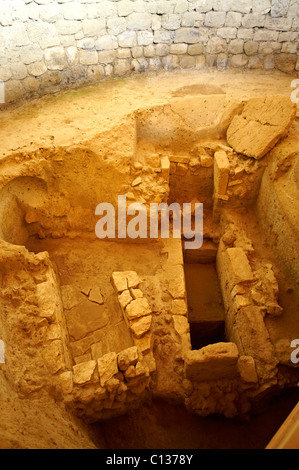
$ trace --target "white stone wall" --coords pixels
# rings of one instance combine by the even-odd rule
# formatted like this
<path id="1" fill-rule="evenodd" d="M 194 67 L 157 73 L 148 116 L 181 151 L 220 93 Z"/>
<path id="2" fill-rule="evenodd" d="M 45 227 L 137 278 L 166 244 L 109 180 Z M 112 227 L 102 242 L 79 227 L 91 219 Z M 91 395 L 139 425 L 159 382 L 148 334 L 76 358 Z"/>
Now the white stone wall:
<path id="1" fill-rule="evenodd" d="M 298 47 L 299 0 L 6 0 L 0 0 L 0 78 L 5 84 L 5 101 L 10 102 L 26 97 L 34 96 L 56 91 L 62 88 L 100 80 L 106 77 L 126 75 L 130 73 L 162 69 L 185 68 L 201 69 L 206 67 L 247 69 L 277 69 L 284 72 L 297 74 L 299 70 Z"/>

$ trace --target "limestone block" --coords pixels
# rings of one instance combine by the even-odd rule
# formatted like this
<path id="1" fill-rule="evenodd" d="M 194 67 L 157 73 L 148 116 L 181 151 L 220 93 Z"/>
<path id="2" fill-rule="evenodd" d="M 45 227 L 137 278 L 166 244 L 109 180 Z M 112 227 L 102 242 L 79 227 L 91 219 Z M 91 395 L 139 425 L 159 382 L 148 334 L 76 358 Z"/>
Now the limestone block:
<path id="1" fill-rule="evenodd" d="M 247 257 L 243 249 L 238 247 L 228 248 L 225 253 L 227 261 L 228 276 L 232 283 L 233 284 L 237 284 L 241 282 L 250 282 L 254 280 L 254 278 L 252 270 Z"/>
<path id="2" fill-rule="evenodd" d="M 78 52 L 76 47 L 74 46 L 69 46 L 66 50 L 66 57 L 69 65 L 74 65 L 78 63 Z M 86 295 L 88 295 L 87 293 Z"/>
<path id="3" fill-rule="evenodd" d="M 222 378 L 234 378 L 237 374 L 237 366 L 239 354 L 237 346 L 231 342 L 226 343 L 222 342 L 209 345 L 198 350 L 194 350 L 186 352 L 185 357 L 185 377 L 192 381 L 197 381 L 216 380 Z"/>
<path id="4" fill-rule="evenodd" d="M 125 310 L 126 307 L 133 299 L 130 294 L 130 292 L 128 289 L 124 291 L 119 295 L 118 296 L 118 300 L 122 309 Z"/>
<path id="5" fill-rule="evenodd" d="M 33 76 L 37 77 L 41 75 L 47 71 L 47 68 L 44 62 L 38 62 L 30 64 L 27 67 L 28 73 Z"/>
<path id="6" fill-rule="evenodd" d="M 146 298 L 142 297 L 144 298 L 138 298 L 134 300 L 126 307 L 125 312 L 126 315 L 129 320 L 133 320 L 141 317 L 149 315 L 151 311 L 149 304 Z"/>
<path id="7" fill-rule="evenodd" d="M 83 362 L 73 366 L 73 380 L 75 384 L 82 385 L 87 383 L 91 381 L 96 368 L 96 361 L 94 360 L 90 360 L 92 361 Z"/>
<path id="8" fill-rule="evenodd" d="M 114 287 L 119 294 L 128 288 L 128 284 L 126 276 L 124 273 L 125 272 L 116 272 L 112 273 L 112 280 Z"/>
<path id="9" fill-rule="evenodd" d="M 136 32 L 134 31 L 125 31 L 119 35 L 118 38 L 118 43 L 120 47 L 132 47 L 137 45 L 137 41 Z"/>
<path id="10" fill-rule="evenodd" d="M 91 354 L 93 359 L 98 359 L 107 353 L 109 349 L 108 346 L 106 339 L 106 338 L 101 341 L 99 341 L 91 345 Z"/>
<path id="11" fill-rule="evenodd" d="M 152 24 L 152 15 L 148 13 L 141 13 L 133 12 L 133 13 L 129 15 L 126 17 L 127 25 L 127 29 L 130 30 L 143 30 L 150 29 Z"/>
<path id="12" fill-rule="evenodd" d="M 130 292 L 132 296 L 132 297 L 134 300 L 138 298 L 142 298 L 143 297 L 143 293 L 140 289 L 136 288 L 132 288 L 131 290 L 130 288 Z"/>
<path id="13" fill-rule="evenodd" d="M 188 54 L 191 55 L 199 55 L 203 53 L 204 48 L 203 44 L 199 43 L 197 44 L 192 44 L 188 46 Z"/>
<path id="14" fill-rule="evenodd" d="M 133 347 L 125 349 L 119 353 L 117 358 L 118 362 L 118 368 L 122 371 L 123 371 L 127 370 L 129 366 L 133 365 L 134 366 L 138 361 L 138 357 L 139 357 L 138 353 L 138 349 L 135 345 Z"/>
<path id="15" fill-rule="evenodd" d="M 149 31 L 138 31 L 137 34 L 137 44 L 140 46 L 146 46 L 152 44 L 153 44 L 153 33 Z"/>
<path id="16" fill-rule="evenodd" d="M 245 382 L 252 383 L 257 383 L 258 381 L 258 377 L 256 371 L 254 358 L 250 356 L 240 356 L 238 360 L 238 370 L 241 377 Z"/>
<path id="17" fill-rule="evenodd" d="M 86 353 L 86 354 L 81 355 L 74 358 L 75 364 L 79 364 L 83 362 L 86 362 L 92 360 L 91 354 L 90 353 Z M 92 358 L 95 359 L 95 357 Z"/>
<path id="18" fill-rule="evenodd" d="M 106 65 L 112 63 L 116 57 L 116 50 L 109 50 L 105 51 L 99 51 L 98 54 L 98 60 L 100 64 L 104 64 Z"/>
<path id="19" fill-rule="evenodd" d="M 220 12 L 210 11 L 209 13 L 208 11 L 205 17 L 205 26 L 218 28 L 224 25 L 226 16 L 226 13 L 224 12 Z"/>
<path id="20" fill-rule="evenodd" d="M 256 159 L 262 158 L 267 152 L 273 148 L 280 138 L 286 135 L 296 115 L 296 104 L 292 103 L 289 97 L 279 96 L 268 96 L 264 98 L 254 98 L 247 101 L 241 114 L 234 117 L 227 131 L 227 140 L 230 146 L 237 152 Z"/>
<path id="21" fill-rule="evenodd" d="M 244 15 L 242 22 L 242 26 L 246 28 L 260 27 L 264 27 L 266 19 L 266 15 L 261 14 L 257 14 L 249 13 L 251 14 Z"/>
<path id="22" fill-rule="evenodd" d="M 152 315 L 147 315 L 137 320 L 133 321 L 130 322 L 130 328 L 136 338 L 140 338 L 148 332 L 151 326 L 152 320 Z"/>
<path id="23" fill-rule="evenodd" d="M 297 56 L 296 54 L 282 53 L 280 54 L 275 55 L 275 61 L 274 59 L 275 68 L 283 72 L 289 73 L 293 71 L 296 65 Z"/>
<path id="24" fill-rule="evenodd" d="M 228 52 L 232 54 L 241 54 L 243 51 L 244 43 L 243 39 L 238 38 L 231 41 L 228 47 Z"/>
<path id="25" fill-rule="evenodd" d="M 228 11 L 230 12 L 227 12 L 225 23 L 225 26 L 232 27 L 240 27 L 242 22 L 242 14 L 238 12 Z"/>
<path id="26" fill-rule="evenodd" d="M 38 299 L 39 307 L 39 315 L 46 318 L 53 321 L 56 316 L 56 311 L 59 306 L 58 297 L 56 298 L 51 281 L 47 281 L 41 283 L 36 286 L 36 294 Z"/>
<path id="27" fill-rule="evenodd" d="M 140 282 L 140 280 L 138 274 L 134 271 L 124 271 L 124 273 L 127 279 L 128 286 L 131 290 L 131 288 L 136 288 L 139 286 Z"/>
<path id="28" fill-rule="evenodd" d="M 206 49 L 207 53 L 212 55 L 221 53 L 226 52 L 227 48 L 227 43 L 225 39 L 220 37 L 215 36 L 208 40 Z"/>
<path id="29" fill-rule="evenodd" d="M 181 20 L 180 15 L 174 14 L 167 14 L 162 17 L 162 27 L 167 30 L 175 30 L 179 28 L 180 28 L 180 24 Z"/>
<path id="30" fill-rule="evenodd" d="M 57 46 L 59 47 L 54 47 L 46 50 L 45 53 L 45 62 L 49 70 L 63 70 L 66 66 L 67 64 L 66 59 L 65 52 L 63 47 Z"/>
<path id="31" fill-rule="evenodd" d="M 214 153 L 214 192 L 217 194 L 224 195 L 226 194 L 229 177 L 230 165 L 229 160 L 225 151 L 221 150 Z"/>
<path id="32" fill-rule="evenodd" d="M 212 167 L 214 163 L 214 159 L 210 156 L 206 155 L 201 155 L 200 158 L 200 162 L 201 166 L 207 168 Z"/>
<path id="33" fill-rule="evenodd" d="M 167 280 L 168 278 L 168 291 L 174 299 L 178 299 L 180 298 L 184 299 L 186 294 L 185 285 L 185 279 L 183 266 L 180 265 L 176 266 L 170 266 L 165 269 L 165 275 Z"/>
<path id="34" fill-rule="evenodd" d="M 181 27 L 175 31 L 174 39 L 174 43 L 180 43 L 193 44 L 198 43 L 199 37 L 199 33 L 198 29 L 194 28 L 185 28 Z"/>
<path id="35" fill-rule="evenodd" d="M 183 335 L 189 332 L 190 328 L 188 320 L 185 316 L 179 315 L 174 315 L 173 320 L 174 324 L 174 328 L 176 332 L 180 335 Z"/>
<path id="36" fill-rule="evenodd" d="M 144 354 L 143 361 L 144 365 L 148 368 L 150 374 L 156 371 L 156 362 L 153 354 L 151 350 L 150 352 L 145 355 Z"/>
<path id="37" fill-rule="evenodd" d="M 91 302 L 94 302 L 100 305 L 104 303 L 102 295 L 99 288 L 97 287 L 92 287 L 91 289 L 88 297 Z"/>
<path id="38" fill-rule="evenodd" d="M 270 340 L 269 334 L 264 322 L 263 313 L 259 307 L 255 306 L 241 308 L 238 313 L 233 329 L 233 337 L 242 355 L 248 355 L 253 357 L 255 361 L 257 371 L 259 378 L 262 382 L 271 380 L 277 374 L 276 365 L 278 361 L 274 348 Z"/>
<path id="39" fill-rule="evenodd" d="M 79 31 L 81 30 L 82 26 L 81 22 L 77 21 L 73 21 L 65 20 L 61 19 L 56 22 L 55 25 L 58 34 L 65 35 L 70 35 L 75 34 Z M 89 33 L 88 32 L 86 28 L 85 34 Z M 99 27 L 100 26 L 97 26 L 97 32 Z M 88 21 L 92 21 L 94 20 L 90 20 Z M 83 28 L 84 30 L 84 26 L 83 24 Z"/>
<path id="40" fill-rule="evenodd" d="M 174 315 L 187 315 L 187 308 L 186 301 L 183 299 L 174 299 L 171 304 L 171 313 Z"/>
<path id="41" fill-rule="evenodd" d="M 79 304 L 81 300 L 84 300 L 81 298 L 81 294 L 79 289 L 72 285 L 62 285 L 61 288 L 61 294 L 62 298 L 63 306 L 66 309 L 71 309 Z"/>
<path id="42" fill-rule="evenodd" d="M 93 50 L 81 50 L 83 49 L 79 50 L 79 60 L 80 64 L 85 65 L 94 65 L 98 63 L 98 55 L 97 51 Z"/>
<path id="43" fill-rule="evenodd" d="M 97 360 L 99 376 L 100 376 L 100 380 L 101 386 L 104 386 L 106 382 L 107 381 L 113 377 L 114 375 L 118 373 L 117 356 L 116 352 L 112 352 L 106 354 Z"/>

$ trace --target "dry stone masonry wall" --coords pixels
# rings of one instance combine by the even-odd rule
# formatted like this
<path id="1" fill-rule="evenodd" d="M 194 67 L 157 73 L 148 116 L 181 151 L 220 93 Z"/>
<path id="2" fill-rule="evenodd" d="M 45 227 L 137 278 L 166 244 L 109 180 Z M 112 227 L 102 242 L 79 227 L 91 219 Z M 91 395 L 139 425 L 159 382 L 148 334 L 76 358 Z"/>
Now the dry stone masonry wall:
<path id="1" fill-rule="evenodd" d="M 134 72 L 155 71 L 161 69 L 194 68 L 215 67 L 219 69 L 233 68 L 238 70 L 253 69 L 277 70 L 295 74 L 299 71 L 298 46 L 299 5 L 297 0 L 124 0 L 2 0 L 0 7 L 0 80 L 5 81 L 6 102 L 12 102 L 23 98 L 57 91 L 68 86 L 75 86 L 115 76 L 120 77 Z"/>

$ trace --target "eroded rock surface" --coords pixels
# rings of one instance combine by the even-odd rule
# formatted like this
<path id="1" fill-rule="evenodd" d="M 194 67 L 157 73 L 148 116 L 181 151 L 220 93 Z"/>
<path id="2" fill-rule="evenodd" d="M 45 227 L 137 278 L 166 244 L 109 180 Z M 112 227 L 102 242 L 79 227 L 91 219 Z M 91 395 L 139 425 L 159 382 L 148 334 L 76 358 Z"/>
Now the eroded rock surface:
<path id="1" fill-rule="evenodd" d="M 240 153 L 252 158 L 259 159 L 272 149 L 279 140 L 286 135 L 296 115 L 296 105 L 292 103 L 289 97 L 279 96 L 271 96 L 267 97 L 249 99 L 245 104 L 241 114 L 234 116 L 230 125 L 227 131 L 227 141 L 236 152 Z"/>

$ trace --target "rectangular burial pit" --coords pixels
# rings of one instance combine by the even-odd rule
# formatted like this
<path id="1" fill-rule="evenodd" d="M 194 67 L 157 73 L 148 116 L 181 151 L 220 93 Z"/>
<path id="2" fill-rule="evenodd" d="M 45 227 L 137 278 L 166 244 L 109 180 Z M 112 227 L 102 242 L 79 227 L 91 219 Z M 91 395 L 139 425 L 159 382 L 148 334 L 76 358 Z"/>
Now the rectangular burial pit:
<path id="1" fill-rule="evenodd" d="M 28 249 L 34 252 L 48 251 L 58 270 L 63 304 L 69 336 L 71 352 L 74 364 L 97 359 L 110 352 L 118 352 L 135 345 L 132 336 L 123 316 L 111 279 L 112 273 L 116 271 L 130 270 L 137 271 L 140 277 L 154 274 L 158 266 L 161 247 L 160 243 L 120 243 L 112 241 L 90 240 L 78 238 L 72 240 L 68 238 L 52 239 L 39 239 L 35 237 L 30 237 L 26 245 Z"/>

